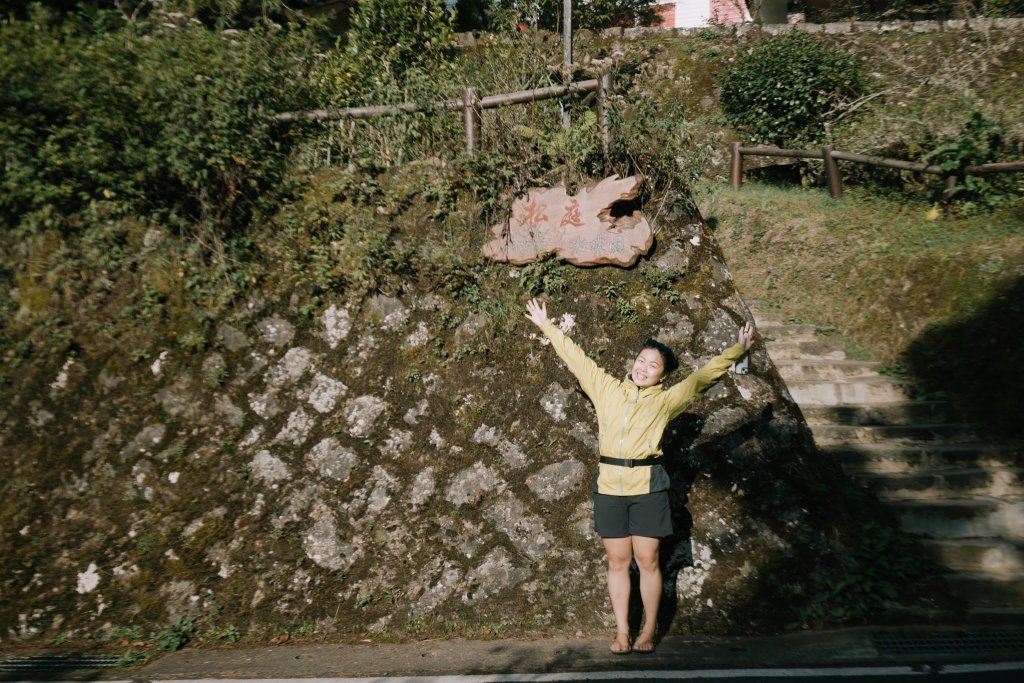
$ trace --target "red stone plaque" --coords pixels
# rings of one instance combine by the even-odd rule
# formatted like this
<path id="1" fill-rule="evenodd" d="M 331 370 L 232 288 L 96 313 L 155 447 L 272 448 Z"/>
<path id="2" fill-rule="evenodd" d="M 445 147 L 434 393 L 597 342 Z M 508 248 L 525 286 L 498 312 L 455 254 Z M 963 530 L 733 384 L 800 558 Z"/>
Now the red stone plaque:
<path id="1" fill-rule="evenodd" d="M 573 196 L 568 195 L 563 186 L 530 189 L 526 195 L 515 200 L 508 224 L 498 224 L 491 227 L 494 238 L 482 248 L 484 255 L 494 260 L 519 265 L 531 262 L 547 254 L 554 253 L 577 265 L 583 266 L 612 264 L 624 267 L 632 266 L 641 255 L 649 251 L 653 243 L 653 233 L 646 219 L 639 210 L 619 210 L 614 217 L 612 207 L 616 204 L 627 204 L 635 198 L 642 179 L 637 176 L 622 178 L 611 176 Z"/>

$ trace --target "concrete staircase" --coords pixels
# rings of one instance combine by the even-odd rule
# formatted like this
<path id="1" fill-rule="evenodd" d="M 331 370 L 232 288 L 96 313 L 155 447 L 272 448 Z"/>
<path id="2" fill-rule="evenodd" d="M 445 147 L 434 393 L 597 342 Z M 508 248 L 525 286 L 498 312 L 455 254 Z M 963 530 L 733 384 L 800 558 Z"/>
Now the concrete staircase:
<path id="1" fill-rule="evenodd" d="M 755 304 L 751 309 L 769 353 L 805 417 L 823 454 L 837 458 L 846 472 L 876 492 L 879 499 L 896 509 L 904 530 L 921 536 L 938 561 L 952 571 L 946 577 L 950 591 L 965 604 L 967 621 L 997 623 L 1024 623 L 1024 449 L 1019 445 L 989 439 L 982 428 L 955 421 L 951 407 L 946 401 L 911 401 L 907 385 L 899 378 L 881 374 L 879 363 L 849 360 L 840 344 L 818 339 L 813 325 L 784 324 L 779 314 Z"/>

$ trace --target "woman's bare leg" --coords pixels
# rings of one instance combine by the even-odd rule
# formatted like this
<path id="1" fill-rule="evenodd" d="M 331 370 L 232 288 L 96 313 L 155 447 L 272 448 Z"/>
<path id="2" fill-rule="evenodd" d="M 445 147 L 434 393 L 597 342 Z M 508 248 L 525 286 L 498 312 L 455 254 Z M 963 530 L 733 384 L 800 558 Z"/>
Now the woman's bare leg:
<path id="1" fill-rule="evenodd" d="M 644 621 L 640 632 L 633 646 L 633 650 L 639 652 L 653 652 L 658 609 L 663 588 L 659 562 L 660 539 L 640 536 L 631 536 L 632 549 L 640 574 L 640 590 L 644 611 Z"/>
<path id="2" fill-rule="evenodd" d="M 623 653 L 629 651 L 628 605 L 630 592 L 629 566 L 632 555 L 632 543 L 629 536 L 619 538 L 602 538 L 608 559 L 608 589 L 616 622 L 616 636 L 610 648 L 613 653 Z"/>

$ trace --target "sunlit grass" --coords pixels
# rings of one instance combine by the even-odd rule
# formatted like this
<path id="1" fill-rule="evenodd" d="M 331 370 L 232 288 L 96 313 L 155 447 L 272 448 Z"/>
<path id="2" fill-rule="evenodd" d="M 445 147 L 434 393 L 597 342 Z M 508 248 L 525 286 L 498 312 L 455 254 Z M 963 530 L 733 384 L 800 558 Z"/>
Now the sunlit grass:
<path id="1" fill-rule="evenodd" d="M 714 228 L 741 293 L 746 299 L 760 299 L 777 306 L 784 315 L 831 326 L 878 358 L 892 362 L 927 325 L 964 319 L 983 306 L 996 292 L 1024 275 L 1024 201 L 1019 199 L 990 214 L 967 216 L 947 215 L 925 200 L 882 197 L 862 188 L 848 188 L 842 200 L 836 202 L 823 190 L 752 182 L 735 191 L 727 185 L 710 185 L 700 190 L 700 211 Z"/>

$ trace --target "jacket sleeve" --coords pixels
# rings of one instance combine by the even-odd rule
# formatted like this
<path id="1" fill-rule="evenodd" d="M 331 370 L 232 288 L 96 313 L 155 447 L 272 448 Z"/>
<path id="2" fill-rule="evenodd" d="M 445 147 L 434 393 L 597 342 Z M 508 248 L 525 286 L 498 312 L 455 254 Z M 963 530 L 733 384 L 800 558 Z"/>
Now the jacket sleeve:
<path id="1" fill-rule="evenodd" d="M 584 391 L 596 404 L 609 394 L 618 383 L 585 354 L 583 350 L 564 334 L 549 320 L 542 325 L 540 329 L 551 342 L 551 346 L 578 380 Z"/>
<path id="2" fill-rule="evenodd" d="M 747 352 L 741 344 L 736 344 L 719 355 L 713 358 L 701 368 L 667 391 L 670 414 L 672 418 L 676 417 L 687 405 L 711 388 L 726 371 Z"/>

